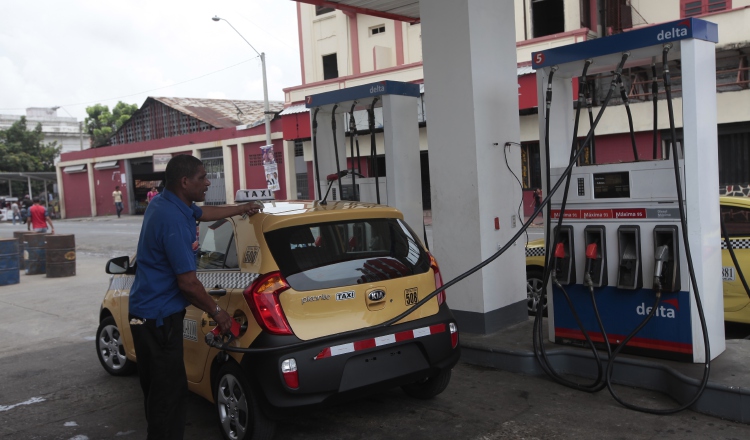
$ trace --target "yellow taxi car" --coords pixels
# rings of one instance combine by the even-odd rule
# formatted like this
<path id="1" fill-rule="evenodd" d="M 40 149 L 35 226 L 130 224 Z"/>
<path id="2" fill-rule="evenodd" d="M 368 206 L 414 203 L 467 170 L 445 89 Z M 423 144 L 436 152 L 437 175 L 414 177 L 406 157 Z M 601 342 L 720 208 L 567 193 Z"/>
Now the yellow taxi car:
<path id="1" fill-rule="evenodd" d="M 750 197 L 720 196 L 720 213 L 739 264 L 748 283 L 750 283 Z M 750 296 L 743 285 L 729 253 L 722 235 L 722 267 L 724 310 L 725 321 L 750 324 Z M 534 314 L 536 310 L 536 306 L 541 299 L 541 290 L 543 279 L 545 239 L 538 239 L 529 242 L 526 249 L 527 298 L 529 313 Z M 546 313 L 546 303 L 544 309 Z"/>
<path id="2" fill-rule="evenodd" d="M 240 354 L 207 346 L 206 337 L 217 325 L 205 312 L 190 306 L 184 319 L 184 358 L 190 390 L 215 404 L 222 436 L 233 439 L 271 438 L 276 420 L 294 409 L 336 402 L 398 385 L 410 396 L 426 399 L 440 394 L 449 384 L 452 368 L 460 358 L 457 325 L 442 292 L 390 326 L 380 325 L 401 315 L 443 284 L 438 264 L 403 220 L 403 214 L 392 207 L 357 202 L 271 201 L 256 216 L 237 217 L 198 224 L 197 276 L 210 296 L 241 325 L 240 335 L 227 346 L 248 350 Z M 108 261 L 106 270 L 113 275 L 101 308 L 95 348 L 104 370 L 115 376 L 132 373 L 137 359 L 128 322 L 128 296 L 134 278 L 136 258 L 121 257 Z"/>

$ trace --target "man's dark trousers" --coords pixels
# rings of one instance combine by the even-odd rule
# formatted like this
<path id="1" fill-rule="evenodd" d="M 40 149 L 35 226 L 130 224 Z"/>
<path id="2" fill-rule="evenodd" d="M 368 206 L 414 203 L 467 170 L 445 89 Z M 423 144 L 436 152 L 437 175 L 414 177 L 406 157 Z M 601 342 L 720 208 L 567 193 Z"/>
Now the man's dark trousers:
<path id="1" fill-rule="evenodd" d="M 148 319 L 142 324 L 130 324 L 133 338 L 141 387 L 144 394 L 144 402 L 148 427 L 148 439 L 183 439 L 186 413 L 185 402 L 187 395 L 187 380 L 183 357 L 183 321 L 185 310 L 164 318 L 162 326 L 157 327 L 154 320 Z M 129 319 L 141 319 L 131 315 Z"/>

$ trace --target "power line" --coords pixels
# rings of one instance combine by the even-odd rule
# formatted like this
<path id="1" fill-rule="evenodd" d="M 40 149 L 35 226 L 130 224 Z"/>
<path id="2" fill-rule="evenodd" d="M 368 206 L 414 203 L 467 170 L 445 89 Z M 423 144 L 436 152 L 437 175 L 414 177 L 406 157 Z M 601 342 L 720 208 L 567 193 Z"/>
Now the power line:
<path id="1" fill-rule="evenodd" d="M 79 103 L 58 105 L 61 107 L 71 107 L 95 104 L 117 100 L 148 93 L 155 91 L 180 85 L 200 79 L 238 66 L 258 58 L 260 57 L 257 56 L 251 58 L 230 66 L 187 80 L 156 88 L 136 93 L 111 98 Z M 10 111 L 25 110 L 25 108 L 0 108 L 0 111 Z"/>

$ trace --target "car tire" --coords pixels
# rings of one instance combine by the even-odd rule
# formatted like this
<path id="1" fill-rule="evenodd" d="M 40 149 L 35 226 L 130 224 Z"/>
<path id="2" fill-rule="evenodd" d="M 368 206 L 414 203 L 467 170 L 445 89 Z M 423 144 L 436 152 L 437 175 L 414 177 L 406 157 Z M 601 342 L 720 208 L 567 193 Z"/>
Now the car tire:
<path id="1" fill-rule="evenodd" d="M 402 386 L 403 391 L 408 395 L 414 398 L 426 400 L 431 399 L 440 394 L 447 388 L 451 378 L 451 369 L 443 369 L 436 375 L 427 378 L 419 382 L 414 383 Z"/>
<path id="2" fill-rule="evenodd" d="M 254 396 L 254 392 L 240 367 L 234 363 L 228 362 L 220 369 L 214 389 L 214 401 L 216 405 L 219 425 L 223 438 L 229 440 L 272 440 L 275 430 L 275 422 L 267 418 L 259 408 L 258 399 Z"/>
<path id="3" fill-rule="evenodd" d="M 108 316 L 102 320 L 98 328 L 95 341 L 98 358 L 105 371 L 114 376 L 124 376 L 132 374 L 136 368 L 136 363 L 126 358 L 124 346 L 122 342 L 121 334 L 116 322 L 112 316 Z"/>
<path id="4" fill-rule="evenodd" d="M 544 269 L 537 267 L 531 267 L 526 269 L 527 289 L 527 306 L 529 315 L 536 315 L 537 306 L 541 296 L 543 283 Z M 547 297 L 544 295 L 543 316 L 547 316 Z"/>

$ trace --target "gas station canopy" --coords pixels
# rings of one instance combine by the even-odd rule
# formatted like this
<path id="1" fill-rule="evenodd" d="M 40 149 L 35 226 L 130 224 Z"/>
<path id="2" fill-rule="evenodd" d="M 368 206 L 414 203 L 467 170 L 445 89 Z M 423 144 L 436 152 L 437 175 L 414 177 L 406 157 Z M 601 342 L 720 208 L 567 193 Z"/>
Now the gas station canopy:
<path id="1" fill-rule="evenodd" d="M 363 14 L 412 23 L 420 22 L 420 15 L 419 0 L 297 0 L 298 2 L 311 4 L 324 7 L 332 7 L 347 12 Z"/>

